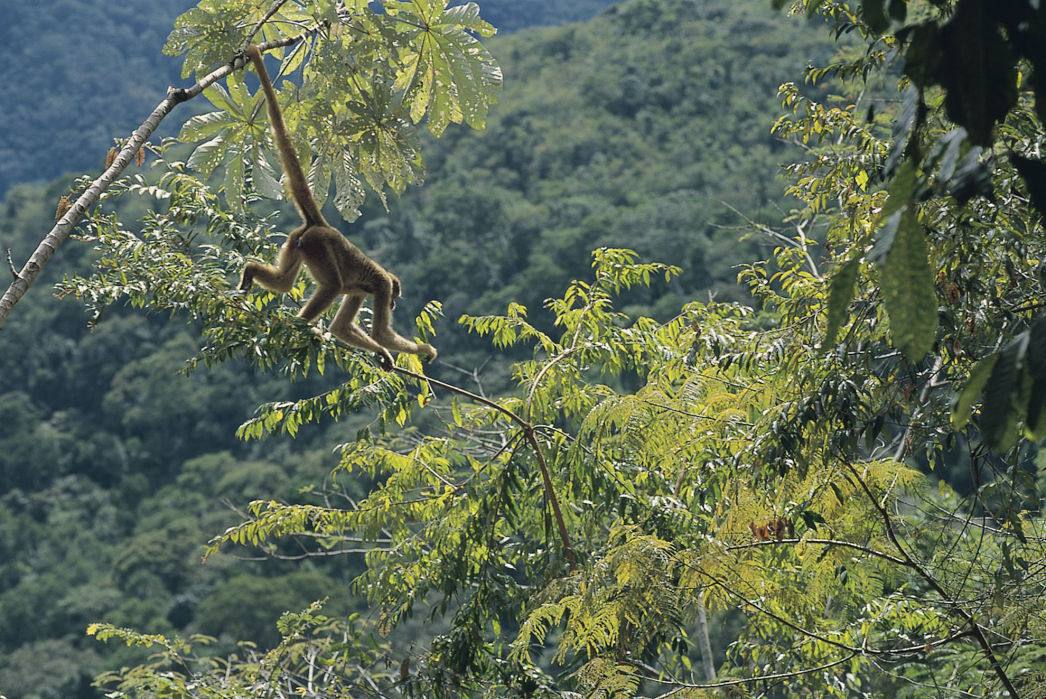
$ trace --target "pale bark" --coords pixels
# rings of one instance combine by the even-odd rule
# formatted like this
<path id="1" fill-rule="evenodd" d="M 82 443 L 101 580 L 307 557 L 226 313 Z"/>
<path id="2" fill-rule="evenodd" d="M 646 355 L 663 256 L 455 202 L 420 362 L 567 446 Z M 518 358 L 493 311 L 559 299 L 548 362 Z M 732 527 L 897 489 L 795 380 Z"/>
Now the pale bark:
<path id="1" fill-rule="evenodd" d="M 168 88 L 168 93 L 148 117 L 132 134 L 113 162 L 72 205 L 39 244 L 0 299 L 0 329 L 2 327 L 14 306 L 23 296 L 61 244 L 68 238 L 74 227 L 86 211 L 98 201 L 103 193 L 130 163 L 137 152 L 168 114 L 180 103 L 196 97 L 212 84 L 244 66 L 247 59 L 241 55 L 209 74 L 187 89 Z M 318 27 L 297 36 L 268 42 L 258 46 L 263 52 L 277 47 L 292 45 L 318 30 Z"/>

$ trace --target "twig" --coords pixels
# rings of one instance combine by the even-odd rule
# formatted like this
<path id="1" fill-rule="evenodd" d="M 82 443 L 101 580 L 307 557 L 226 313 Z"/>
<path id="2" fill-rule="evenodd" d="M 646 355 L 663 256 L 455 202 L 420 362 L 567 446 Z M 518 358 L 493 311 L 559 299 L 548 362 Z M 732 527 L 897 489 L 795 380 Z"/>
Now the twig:
<path id="1" fill-rule="evenodd" d="M 828 539 L 773 539 L 775 540 L 760 541 L 737 545 L 727 546 L 726 550 L 732 551 L 758 547 L 782 544 L 814 544 L 843 547 L 857 550 L 872 556 L 884 559 L 899 565 L 904 565 L 908 563 L 903 559 L 878 550 L 848 541 Z"/>
<path id="2" fill-rule="evenodd" d="M 694 684 L 672 681 L 670 683 L 682 685 L 667 693 L 659 697 L 668 697 L 687 689 L 715 689 L 760 682 L 787 679 L 826 670 L 844 663 L 848 662 L 859 654 L 852 653 L 845 657 L 820 666 L 793 671 L 731 680 L 726 680 L 703 684 Z M 665 681 L 654 677 L 644 676 L 643 679 L 664 684 Z"/>
<path id="3" fill-rule="evenodd" d="M 759 223 L 745 215 L 741 211 L 722 200 L 721 203 L 747 222 L 751 226 L 761 233 L 786 245 L 801 251 L 813 276 L 819 280 L 823 278 L 808 251 L 809 242 L 803 229 L 802 225 L 795 225 L 801 241 L 799 242 L 782 234 L 763 224 Z"/>
<path id="4" fill-rule="evenodd" d="M 19 279 L 19 274 L 17 270 L 14 265 L 12 257 L 12 251 L 9 247 L 7 250 L 6 259 L 9 269 L 15 281 Z"/>
<path id="5" fill-rule="evenodd" d="M 252 28 L 247 34 L 241 47 L 245 51 L 249 43 L 250 43 L 254 36 L 261 28 L 288 0 L 276 0 L 267 12 Z"/>

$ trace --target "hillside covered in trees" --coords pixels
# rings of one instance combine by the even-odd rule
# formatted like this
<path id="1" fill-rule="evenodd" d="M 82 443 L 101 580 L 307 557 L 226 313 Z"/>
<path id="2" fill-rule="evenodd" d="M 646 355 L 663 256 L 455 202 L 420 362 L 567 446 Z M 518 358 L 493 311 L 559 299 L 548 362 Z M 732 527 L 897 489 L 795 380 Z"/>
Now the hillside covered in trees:
<path id="1" fill-rule="evenodd" d="M 255 85 L 236 71 L 194 103 L 179 143 L 153 146 L 143 169 L 126 169 L 2 325 L 0 347 L 0 692 L 9 697 L 687 696 L 1038 696 L 1046 686 L 1046 523 L 1040 510 L 1046 488 L 1046 254 L 1042 106 L 1046 21 L 1035 4 L 942 0 L 912 11 L 904 0 L 796 1 L 789 19 L 761 1 L 630 0 L 584 23 L 497 36 L 468 6 L 447 10 L 440 1 L 358 3 L 336 15 L 334 3 L 206 3 L 182 20 L 178 43 L 199 78 L 253 30 L 280 71 L 280 105 L 328 217 L 403 280 L 395 327 L 440 347 L 434 365 L 402 353 L 392 370 L 293 317 L 308 289 L 302 280 L 286 295 L 234 289 L 246 259 L 269 259 L 297 219 L 280 197 Z M 0 208 L 0 239 L 18 261 L 36 245 L 61 194 L 85 187 L 66 178 L 46 187 L 16 186 Z"/>
<path id="2" fill-rule="evenodd" d="M 196 3 L 191 0 L 168 0 L 159 4 L 150 0 L 93 1 L 83 0 L 57 0 L 42 4 L 13 3 L 4 7 L 4 21 L 0 26 L 0 41 L 7 70 L 18 78 L 0 83 L 0 186 L 0 198 L 14 185 L 25 182 L 41 183 L 70 172 L 87 171 L 98 166 L 115 138 L 125 138 L 162 98 L 167 85 L 182 86 L 179 61 L 160 52 L 175 17 Z M 533 26 L 548 26 L 589 19 L 615 0 L 489 0 L 483 3 L 484 16 L 505 34 Z M 164 125 L 159 135 L 173 136 L 178 126 Z M 77 28 L 77 40 L 69 41 L 69 27 Z"/>

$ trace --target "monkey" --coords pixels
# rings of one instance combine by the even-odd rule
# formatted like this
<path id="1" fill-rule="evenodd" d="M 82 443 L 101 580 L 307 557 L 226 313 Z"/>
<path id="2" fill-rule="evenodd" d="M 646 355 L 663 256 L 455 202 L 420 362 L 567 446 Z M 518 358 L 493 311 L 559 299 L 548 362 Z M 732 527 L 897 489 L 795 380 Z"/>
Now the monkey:
<path id="1" fill-rule="evenodd" d="M 302 225 L 292 231 L 279 252 L 275 266 L 254 262 L 246 262 L 238 288 L 242 293 L 250 290 L 254 282 L 269 290 L 284 293 L 290 290 L 303 264 L 313 279 L 317 288 L 296 316 L 311 323 L 330 306 L 340 294 L 345 297 L 330 326 L 330 332 L 348 345 L 376 353 L 383 369 L 391 370 L 394 363 L 390 350 L 424 355 L 430 362 L 437 357 L 437 350 L 429 343 L 415 343 L 397 334 L 391 325 L 391 313 L 402 292 L 400 280 L 360 250 L 325 220 L 309 187 L 290 137 L 259 49 L 251 44 L 246 51 L 256 70 L 265 96 L 270 125 L 282 163 L 290 194 L 303 221 Z M 373 296 L 373 317 L 370 337 L 354 320 L 366 296 Z"/>
<path id="2" fill-rule="evenodd" d="M 748 523 L 751 530 L 755 541 L 764 541 L 790 539 L 794 538 L 795 533 L 793 521 L 789 518 L 783 517 L 777 517 L 769 521 L 764 525 L 757 525 L 753 522 Z"/>

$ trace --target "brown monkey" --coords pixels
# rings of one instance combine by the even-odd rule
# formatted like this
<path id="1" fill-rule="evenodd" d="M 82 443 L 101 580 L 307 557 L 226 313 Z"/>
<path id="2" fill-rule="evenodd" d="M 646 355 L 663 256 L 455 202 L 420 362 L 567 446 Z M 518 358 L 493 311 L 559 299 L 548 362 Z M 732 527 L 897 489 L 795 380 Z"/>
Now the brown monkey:
<path id="1" fill-rule="evenodd" d="M 383 369 L 392 369 L 393 360 L 389 350 L 425 355 L 429 361 L 436 359 L 437 350 L 429 343 L 415 343 L 397 334 L 391 327 L 391 312 L 401 292 L 400 281 L 350 242 L 324 219 L 309 188 L 280 110 L 259 49 L 251 44 L 246 52 L 256 68 L 265 96 L 270 124 L 280 155 L 291 196 L 303 220 L 303 225 L 291 232 L 279 253 L 276 267 L 250 261 L 245 265 L 239 286 L 240 291 L 248 291 L 255 281 L 269 290 L 284 293 L 290 290 L 303 263 L 316 283 L 316 291 L 297 315 L 311 322 L 330 306 L 338 296 L 344 294 L 345 298 L 330 326 L 331 333 L 349 345 L 378 353 Z M 373 295 L 373 317 L 370 337 L 354 322 L 360 307 L 367 295 Z"/>

